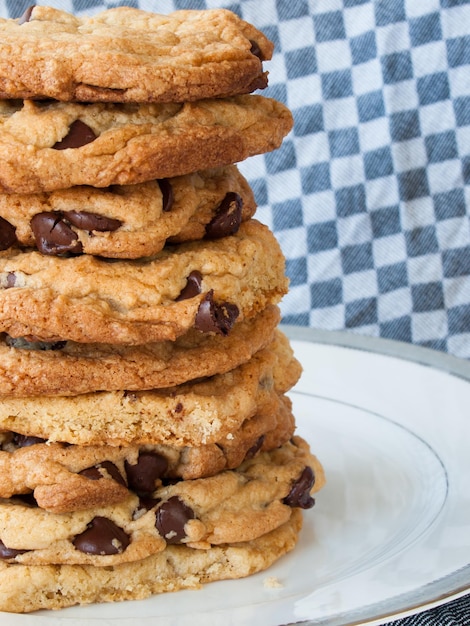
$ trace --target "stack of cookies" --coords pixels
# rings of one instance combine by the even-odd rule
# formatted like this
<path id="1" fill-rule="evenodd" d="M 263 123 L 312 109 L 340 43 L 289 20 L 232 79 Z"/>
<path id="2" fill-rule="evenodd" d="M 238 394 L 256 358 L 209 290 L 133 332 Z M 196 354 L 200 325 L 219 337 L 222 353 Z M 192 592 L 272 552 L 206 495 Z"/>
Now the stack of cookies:
<path id="1" fill-rule="evenodd" d="M 264 569 L 295 546 L 301 525 L 301 510 L 313 506 L 312 494 L 324 485 L 322 468 L 303 439 L 294 434 L 295 422 L 287 393 L 298 380 L 301 368 L 280 328 L 278 305 L 287 288 L 283 255 L 271 231 L 253 218 L 257 206 L 251 190 L 235 163 L 278 147 L 292 126 L 292 115 L 282 104 L 252 92 L 268 84 L 262 62 L 272 56 L 272 44 L 260 32 L 227 10 L 177 12 L 165 17 L 130 8 L 115 8 L 84 20 L 56 9 L 36 6 L 17 20 L 0 20 L 0 611 L 23 612 L 95 602 L 142 598 L 155 593 L 195 587 L 209 581 L 246 576 Z"/>

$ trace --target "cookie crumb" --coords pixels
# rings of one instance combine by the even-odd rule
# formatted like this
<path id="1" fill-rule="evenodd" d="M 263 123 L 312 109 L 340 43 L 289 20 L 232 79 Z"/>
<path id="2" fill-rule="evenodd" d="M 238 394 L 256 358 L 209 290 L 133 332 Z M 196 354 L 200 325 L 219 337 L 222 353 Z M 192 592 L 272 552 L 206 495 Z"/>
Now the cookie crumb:
<path id="1" fill-rule="evenodd" d="M 277 577 L 271 576 L 266 578 L 265 578 L 263 583 L 264 587 L 264 588 L 271 589 L 276 589 L 283 588 L 284 586 Z"/>

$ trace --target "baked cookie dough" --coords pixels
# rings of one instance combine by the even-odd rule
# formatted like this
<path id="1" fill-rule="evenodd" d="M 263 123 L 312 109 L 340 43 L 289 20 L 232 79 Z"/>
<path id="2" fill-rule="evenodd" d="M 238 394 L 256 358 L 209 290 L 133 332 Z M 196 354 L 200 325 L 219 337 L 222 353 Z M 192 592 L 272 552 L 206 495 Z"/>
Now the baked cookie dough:
<path id="1" fill-rule="evenodd" d="M 12 338 L 4 335 L 0 342 L 0 408 L 7 399 L 29 396 L 74 395 L 90 393 L 95 391 L 140 390 L 172 387 L 195 379 L 225 373 L 248 361 L 257 351 L 265 347 L 273 340 L 280 317 L 279 307 L 271 305 L 252 318 L 237 322 L 228 335 L 205 333 L 192 329 L 174 341 L 166 341 L 133 346 L 114 344 L 84 344 L 68 341 L 48 343 Z"/>
<path id="2" fill-rule="evenodd" d="M 122 445 L 156 443 L 196 446 L 219 441 L 230 436 L 241 427 L 242 423 L 265 407 L 276 411 L 278 404 L 278 395 L 289 391 L 300 376 L 301 366 L 289 350 L 289 344 L 279 338 L 278 342 L 256 354 L 250 361 L 227 373 L 161 390 L 136 391 L 94 392 L 77 396 L 23 397 L 2 397 L 0 404 L 0 430 L 35 436 L 48 440 L 81 445 Z"/>
<path id="3" fill-rule="evenodd" d="M 178 102 L 245 93 L 267 86 L 267 75 L 263 70 L 262 61 L 271 59 L 273 45 L 260 31 L 228 10 L 180 10 L 164 16 L 129 7 L 120 7 L 107 10 L 90 17 L 78 17 L 64 11 L 45 6 L 35 6 L 18 19 L 0 19 L 0 98 L 50 98 L 58 100 L 128 102 Z"/>
<path id="4" fill-rule="evenodd" d="M 251 458 L 260 451 L 269 451 L 286 443 L 293 434 L 295 426 L 289 399 L 285 397 L 279 401 L 277 410 L 266 407 L 252 417 L 244 421 L 239 429 L 216 442 L 197 447 L 164 445 L 126 446 L 120 447 L 103 445 L 89 446 L 80 446 L 49 442 L 45 440 L 10 432 L 0 432 L 0 498 L 10 498 L 15 495 L 31 494 L 39 507 L 53 513 L 63 513 L 121 502 L 128 496 L 130 490 L 142 496 L 151 494 L 163 481 L 178 479 L 189 480 L 211 476 L 225 470 L 237 468 L 246 458 Z"/>
<path id="5" fill-rule="evenodd" d="M 112 186 L 105 189 L 82 186 L 39 194 L 0 194 L 0 249 L 7 249 L 13 245 L 40 249 L 43 254 L 59 255 L 84 253 L 112 258 L 139 258 L 153 255 L 161 251 L 166 243 L 179 243 L 192 240 L 218 238 L 235 233 L 241 222 L 252 217 L 256 209 L 254 196 L 246 180 L 234 165 L 202 171 L 170 179 L 155 180 L 134 185 Z"/>
<path id="6" fill-rule="evenodd" d="M 243 578 L 264 570 L 295 547 L 302 527 L 302 510 L 293 509 L 289 520 L 274 530 L 251 541 L 212 547 L 206 550 L 196 550 L 184 545 L 167 545 L 164 550 L 143 560 L 107 567 L 95 567 L 91 565 L 28 565 L 10 564 L 0 561 L 0 610 L 13 613 L 24 613 L 45 609 L 58 609 L 80 604 L 146 599 L 149 595 L 186 589 L 197 589 L 207 583 L 219 580 Z"/>
<path id="7" fill-rule="evenodd" d="M 303 439 L 295 435 L 291 441 L 270 452 L 263 452 L 245 461 L 237 469 L 227 470 L 210 477 L 161 485 L 153 492 L 142 497 L 132 494 L 118 504 L 58 514 L 48 512 L 17 497 L 0 500 L 0 559 L 10 563 L 33 564 L 86 564 L 105 567 L 142 559 L 163 550 L 167 544 L 184 544 L 195 549 L 207 550 L 213 545 L 251 541 L 277 528 L 289 520 L 294 508 L 308 509 L 314 505 L 313 495 L 322 488 L 324 481 L 323 468 Z"/>
<path id="8" fill-rule="evenodd" d="M 141 183 L 149 180 L 175 177 L 197 171 L 234 164 L 256 154 L 266 153 L 279 147 L 293 124 L 292 114 L 285 105 L 273 99 L 257 95 L 243 95 L 225 99 L 211 99 L 194 102 L 159 104 L 70 103 L 0 100 L 0 192 L 27 194 L 85 185 L 104 187 Z"/>
<path id="9" fill-rule="evenodd" d="M 287 290 L 288 280 L 285 274 L 285 260 L 277 240 L 268 228 L 255 220 L 242 223 L 236 234 L 219 239 L 198 241 L 167 248 L 151 259 L 109 261 L 88 255 L 60 258 L 46 256 L 34 251 L 5 252 L 0 258 L 0 330 L 14 337 L 32 336 L 43 341 L 71 340 L 84 343 L 113 343 L 138 344 L 175 339 L 194 327 L 202 332 L 215 332 L 227 336 L 236 321 L 252 317 L 269 305 L 278 303 Z"/>
<path id="10" fill-rule="evenodd" d="M 22 397 L 5 396 L 0 403 L 0 429 L 49 440 L 79 445 L 131 445 L 164 443 L 180 446 L 198 446 L 233 437 L 244 421 L 261 411 L 276 412 L 279 407 L 279 395 L 288 392 L 299 379 L 301 368 L 297 360 L 282 348 L 276 353 L 267 349 L 256 355 L 248 362 L 225 374 L 163 390 L 135 391 L 94 392 L 78 396 Z"/>

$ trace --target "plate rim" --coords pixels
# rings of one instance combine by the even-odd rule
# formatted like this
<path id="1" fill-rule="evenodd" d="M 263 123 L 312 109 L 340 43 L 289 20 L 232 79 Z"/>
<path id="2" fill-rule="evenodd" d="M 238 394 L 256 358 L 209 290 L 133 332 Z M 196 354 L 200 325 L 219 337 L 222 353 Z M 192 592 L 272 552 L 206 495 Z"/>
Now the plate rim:
<path id="1" fill-rule="evenodd" d="M 363 626 L 384 625 L 396 620 L 419 614 L 470 594 L 470 562 L 466 566 L 433 581 L 417 589 L 377 603 L 372 603 L 358 609 L 326 618 L 298 621 L 295 625 L 312 626 Z M 356 350 L 399 359 L 434 369 L 461 379 L 470 383 L 470 362 L 462 358 L 430 348 L 396 340 L 371 336 L 345 331 L 337 331 L 290 325 L 281 323 L 279 327 L 290 340 Z"/>
<path id="2" fill-rule="evenodd" d="M 336 331 L 291 325 L 281 323 L 279 327 L 290 339 L 309 343 L 329 345 L 379 354 L 384 356 L 393 357 L 436 369 L 470 382 L 470 360 L 430 348 L 401 341 L 379 337 L 370 336 L 344 331 Z"/>

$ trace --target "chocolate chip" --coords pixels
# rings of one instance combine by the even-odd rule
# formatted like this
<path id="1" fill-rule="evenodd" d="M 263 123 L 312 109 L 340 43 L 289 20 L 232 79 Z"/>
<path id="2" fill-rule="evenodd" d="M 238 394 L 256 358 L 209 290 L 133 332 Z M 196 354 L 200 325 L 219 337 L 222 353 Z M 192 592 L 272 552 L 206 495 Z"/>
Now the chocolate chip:
<path id="1" fill-rule="evenodd" d="M 179 301 L 191 298 L 201 293 L 202 275 L 199 271 L 195 270 L 188 275 L 186 284 L 175 301 Z"/>
<path id="2" fill-rule="evenodd" d="M 139 498 L 139 504 L 138 511 L 148 511 L 155 507 L 161 500 L 152 498 L 142 497 L 143 498 Z"/>
<path id="3" fill-rule="evenodd" d="M 160 179 L 156 182 L 158 182 L 162 195 L 162 212 L 169 212 L 173 206 L 174 198 L 173 189 L 169 179 Z"/>
<path id="4" fill-rule="evenodd" d="M 125 466 L 129 487 L 139 494 L 148 494 L 153 492 L 156 488 L 156 481 L 163 477 L 168 468 L 168 462 L 164 457 L 156 453 L 150 452 L 142 452 L 139 456 L 136 464 L 131 464 L 126 461 Z"/>
<path id="5" fill-rule="evenodd" d="M 195 518 L 194 511 L 176 496 L 172 496 L 157 509 L 156 514 L 156 527 L 159 532 L 165 539 L 168 544 L 173 544 L 180 543 L 186 536 L 184 528 L 185 524 L 190 520 Z"/>
<path id="6" fill-rule="evenodd" d="M 109 461 L 105 461 L 94 466 L 83 470 L 78 474 L 82 475 L 91 480 L 98 480 L 104 478 L 103 474 L 100 470 L 101 468 L 105 470 L 113 480 L 122 485 L 127 486 L 125 481 L 119 470 L 116 465 Z"/>
<path id="7" fill-rule="evenodd" d="M 286 505 L 293 507 L 298 507 L 304 509 L 308 509 L 313 507 L 315 503 L 314 499 L 310 496 L 310 491 L 315 482 L 315 478 L 314 473 L 311 467 L 306 466 L 299 478 L 292 486 L 289 493 L 283 501 Z"/>
<path id="8" fill-rule="evenodd" d="M 130 538 L 124 530 L 116 525 L 113 521 L 105 517 L 97 516 L 88 524 L 86 531 L 76 536 L 72 543 L 78 550 L 87 554 L 96 555 L 107 555 L 120 554 L 127 548 L 130 543 Z"/>
<path id="9" fill-rule="evenodd" d="M 112 232 L 118 229 L 123 224 L 120 220 L 99 215 L 91 212 L 83 211 L 68 211 L 63 214 L 69 222 L 74 226 L 82 230 L 104 232 Z"/>
<path id="10" fill-rule="evenodd" d="M 16 227 L 6 220 L 0 216 L 0 250 L 5 250 L 17 243 L 16 231 Z"/>
<path id="11" fill-rule="evenodd" d="M 53 146 L 53 149 L 62 150 L 72 148 L 78 148 L 94 141 L 97 137 L 93 130 L 86 124 L 80 120 L 76 119 L 70 126 L 68 134 L 60 141 Z"/>
<path id="12" fill-rule="evenodd" d="M 213 291 L 211 290 L 202 301 L 198 309 L 195 320 L 195 328 L 203 332 L 214 332 L 223 335 L 227 335 L 233 326 L 239 314 L 238 306 L 229 303 L 216 304 L 213 299 Z"/>
<path id="13" fill-rule="evenodd" d="M 30 21 L 33 9 L 34 9 L 36 5 L 30 5 L 24 12 L 18 20 L 18 25 L 21 25 Z"/>
<path id="14" fill-rule="evenodd" d="M 28 337 L 23 337 L 13 338 L 6 334 L 5 339 L 6 345 L 17 349 L 42 350 L 59 350 L 64 348 L 67 342 L 65 341 L 47 342 L 34 340 Z"/>
<path id="15" fill-rule="evenodd" d="M 53 212 L 44 212 L 33 216 L 30 223 L 36 242 L 37 247 L 40 252 L 46 255 L 59 255 L 67 253 L 72 253 L 77 254 L 83 251 L 82 245 L 78 238 L 77 234 L 64 222 L 61 214 Z"/>
<path id="16" fill-rule="evenodd" d="M 25 553 L 28 550 L 23 550 L 8 548 L 0 539 L 0 559 L 9 559 L 14 558 L 18 555 Z"/>
<path id="17" fill-rule="evenodd" d="M 251 46 L 250 52 L 261 60 L 264 60 L 264 58 L 261 50 L 258 43 L 254 40 L 250 40 Z"/>
<path id="18" fill-rule="evenodd" d="M 207 239 L 216 239 L 235 234 L 239 230 L 242 219 L 242 210 L 243 202 L 241 196 L 234 192 L 228 192 L 218 208 L 215 216 L 206 226 L 205 230 Z"/>
<path id="19" fill-rule="evenodd" d="M 23 435 L 18 433 L 14 433 L 12 441 L 14 444 L 20 448 L 27 447 L 38 444 L 43 443 L 47 440 L 39 437 Z"/>
<path id="20" fill-rule="evenodd" d="M 263 444 L 265 439 L 265 435 L 261 435 L 257 440 L 254 445 L 250 447 L 246 453 L 245 458 L 245 460 L 253 458 L 259 451 L 261 448 Z"/>

